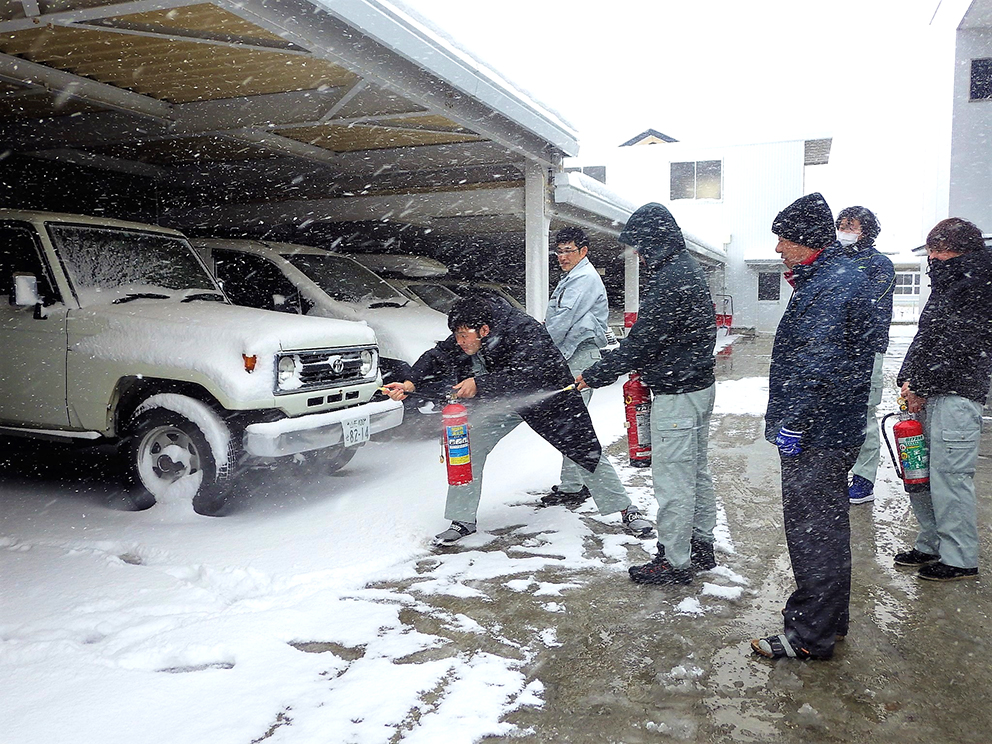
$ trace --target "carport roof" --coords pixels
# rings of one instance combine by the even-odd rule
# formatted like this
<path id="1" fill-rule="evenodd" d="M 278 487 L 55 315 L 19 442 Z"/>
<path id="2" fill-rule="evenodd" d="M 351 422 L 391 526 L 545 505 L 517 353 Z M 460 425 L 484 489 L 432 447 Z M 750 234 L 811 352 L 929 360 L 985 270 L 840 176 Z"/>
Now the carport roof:
<path id="1" fill-rule="evenodd" d="M 506 192 L 522 193 L 524 163 L 536 160 L 554 170 L 562 157 L 578 153 L 577 135 L 557 115 L 523 95 L 425 25 L 383 0 L 207 0 L 140 0 L 112 4 L 99 0 L 21 0 L 0 6 L 0 150 L 141 176 L 203 196 L 194 206 L 165 204 L 163 220 L 179 227 L 207 229 L 266 207 L 272 218 L 300 222 L 299 210 L 279 210 L 286 197 L 311 203 L 302 221 L 403 218 L 403 203 L 415 197 L 440 228 L 448 217 L 489 217 L 503 229 L 522 220 L 522 205 L 507 204 Z"/>

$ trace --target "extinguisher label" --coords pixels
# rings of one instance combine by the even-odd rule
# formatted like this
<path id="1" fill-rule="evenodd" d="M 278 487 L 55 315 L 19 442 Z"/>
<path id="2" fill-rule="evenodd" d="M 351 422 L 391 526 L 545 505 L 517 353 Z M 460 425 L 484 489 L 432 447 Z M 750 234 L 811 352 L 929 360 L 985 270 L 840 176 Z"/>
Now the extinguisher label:
<path id="1" fill-rule="evenodd" d="M 898 439 L 898 445 L 905 481 L 918 480 L 924 480 L 928 478 L 928 453 L 926 447 L 924 435 L 917 435 Z"/>
<path id="2" fill-rule="evenodd" d="M 470 463 L 470 453 L 469 446 L 468 429 L 467 425 L 461 424 L 446 427 L 446 433 L 448 445 L 448 451 L 449 463 L 452 465 L 464 465 Z"/>
<path id="3" fill-rule="evenodd" d="M 637 437 L 637 441 L 640 448 L 646 451 L 651 451 L 650 417 L 651 407 L 650 403 L 645 403 L 635 406 L 635 416 Z"/>

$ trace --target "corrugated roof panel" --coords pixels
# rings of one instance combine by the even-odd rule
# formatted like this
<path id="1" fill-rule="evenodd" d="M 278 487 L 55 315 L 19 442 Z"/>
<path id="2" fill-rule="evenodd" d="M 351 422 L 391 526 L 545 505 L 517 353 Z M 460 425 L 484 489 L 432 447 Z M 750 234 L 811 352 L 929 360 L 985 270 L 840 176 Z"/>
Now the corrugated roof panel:
<path id="1" fill-rule="evenodd" d="M 129 89 L 163 100 L 178 103 L 315 88 L 324 85 L 334 87 L 353 84 L 358 78 L 352 73 L 329 62 L 298 55 L 232 46 L 119 34 L 114 32 L 74 28 L 52 27 L 22 31 L 0 37 L 0 50 L 40 63 Z"/>
<path id="2" fill-rule="evenodd" d="M 337 126 L 311 127 L 281 130 L 278 134 L 298 141 L 339 152 L 347 152 L 365 150 L 424 145 L 435 145 L 479 141 L 483 139 L 475 135 L 414 130 L 354 124 L 350 126 Z"/>
<path id="3" fill-rule="evenodd" d="M 264 159 L 274 156 L 266 148 L 245 142 L 239 142 L 223 137 L 208 136 L 206 137 L 166 139 L 141 143 L 116 145 L 102 148 L 87 148 L 87 151 L 107 156 L 159 165 L 170 165 L 203 161 L 231 161 Z"/>
<path id="4" fill-rule="evenodd" d="M 161 27 L 165 29 L 172 29 L 203 32 L 213 34 L 227 34 L 233 36 L 248 37 L 273 41 L 281 41 L 281 37 L 254 24 L 211 3 L 201 4 L 114 17 L 112 21 Z"/>

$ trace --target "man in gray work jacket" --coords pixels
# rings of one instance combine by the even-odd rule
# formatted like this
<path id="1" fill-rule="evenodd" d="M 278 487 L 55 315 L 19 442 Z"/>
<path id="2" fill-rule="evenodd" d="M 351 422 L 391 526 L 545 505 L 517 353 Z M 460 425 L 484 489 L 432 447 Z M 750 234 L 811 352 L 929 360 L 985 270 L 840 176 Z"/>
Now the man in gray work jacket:
<path id="1" fill-rule="evenodd" d="M 556 232 L 556 255 L 563 274 L 552 295 L 546 314 L 546 329 L 565 359 L 574 377 L 601 358 L 600 349 L 607 344 L 608 299 L 602 279 L 587 257 L 589 244 L 586 234 L 580 227 L 566 227 Z M 582 503 L 590 494 L 584 483 L 579 467 L 568 458 L 564 458 L 561 469 L 560 484 L 540 500 L 544 504 L 574 506 Z M 592 394 L 592 388 L 582 391 L 582 398 L 587 407 Z"/>

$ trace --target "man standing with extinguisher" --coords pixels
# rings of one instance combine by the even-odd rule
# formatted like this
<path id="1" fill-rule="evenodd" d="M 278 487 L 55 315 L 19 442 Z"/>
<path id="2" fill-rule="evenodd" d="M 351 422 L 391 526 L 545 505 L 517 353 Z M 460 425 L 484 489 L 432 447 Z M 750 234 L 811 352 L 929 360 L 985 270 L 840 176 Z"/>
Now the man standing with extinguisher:
<path id="1" fill-rule="evenodd" d="M 918 331 L 907 353 L 897 379 L 911 413 L 924 412 L 924 432 L 929 449 L 930 479 L 929 490 L 910 494 L 911 505 L 920 527 L 914 548 L 895 555 L 895 565 L 918 568 L 918 578 L 943 582 L 978 577 L 978 531 L 974 480 L 982 422 L 982 410 L 989 392 L 992 372 L 992 256 L 977 225 L 959 218 L 949 218 L 935 225 L 925 241 L 930 266 L 931 294 L 920 316 Z"/>
<path id="2" fill-rule="evenodd" d="M 829 207 L 819 192 L 802 197 L 777 214 L 771 230 L 779 239 L 776 248 L 788 270 L 784 276 L 795 289 L 775 334 L 769 373 L 769 400 L 765 418 L 765 438 L 779 448 L 784 528 L 796 586 L 785 605 L 783 633 L 751 640 L 753 653 L 769 658 L 829 659 L 837 638 L 848 633 L 851 574 L 850 522 L 847 477 L 863 442 L 877 331 L 868 279 L 847 256 L 835 238 L 834 220 Z"/>
<path id="3" fill-rule="evenodd" d="M 573 377 L 601 358 L 601 349 L 607 345 L 608 298 L 602 279 L 587 257 L 589 242 L 584 231 L 577 227 L 566 227 L 557 232 L 555 238 L 557 259 L 563 274 L 551 296 L 545 319 L 546 330 L 565 358 Z M 541 502 L 547 506 L 557 505 L 576 506 L 584 502 L 591 494 L 583 484 L 579 467 L 567 458 L 563 458 L 559 485 L 552 488 L 552 492 L 542 497 Z M 583 401 L 587 407 L 592 393 L 591 389 L 581 392 Z"/>
<path id="4" fill-rule="evenodd" d="M 448 313 L 448 325 L 453 334 L 419 357 L 405 382 L 387 384 L 384 389 L 393 400 L 401 400 L 414 391 L 437 400 L 448 396 L 476 403 L 469 413 L 470 426 L 468 433 L 472 478 L 469 482 L 449 482 L 445 512 L 452 526 L 435 536 L 434 545 L 449 546 L 476 532 L 484 466 L 492 449 L 523 421 L 580 468 L 580 475 L 602 514 L 620 513 L 622 529 L 642 539 L 654 535 L 654 527 L 631 501 L 616 472 L 603 451 L 581 396 L 573 390 L 562 390 L 573 380 L 565 361 L 541 322 L 500 299 L 470 296 L 458 300 Z"/>
<path id="5" fill-rule="evenodd" d="M 578 388 L 606 386 L 626 372 L 637 371 L 654 396 L 651 409 L 652 479 L 658 507 L 657 526 L 659 536 L 657 554 L 650 563 L 628 568 L 631 579 L 638 583 L 661 585 L 690 584 L 696 570 L 709 570 L 716 566 L 713 547 L 716 518 L 716 501 L 707 459 L 708 430 L 715 399 L 715 357 L 716 325 L 714 307 L 703 271 L 687 250 L 681 230 L 668 210 L 658 203 L 649 203 L 634 211 L 621 233 L 618 242 L 634 249 L 647 276 L 636 321 L 617 349 L 604 353 L 603 358 L 576 377 Z"/>

